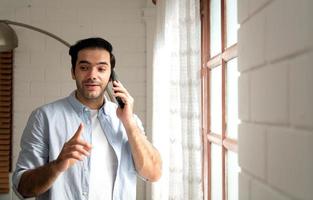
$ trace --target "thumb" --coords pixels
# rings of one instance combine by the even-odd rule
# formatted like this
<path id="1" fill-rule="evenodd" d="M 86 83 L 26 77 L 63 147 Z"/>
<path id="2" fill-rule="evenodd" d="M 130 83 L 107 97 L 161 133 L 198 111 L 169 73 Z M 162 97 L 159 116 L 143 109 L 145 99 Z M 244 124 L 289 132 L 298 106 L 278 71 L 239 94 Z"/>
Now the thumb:
<path id="1" fill-rule="evenodd" d="M 84 129 L 84 127 L 83 123 L 80 123 L 80 124 L 77 130 L 72 138 L 73 139 L 79 139 Z"/>

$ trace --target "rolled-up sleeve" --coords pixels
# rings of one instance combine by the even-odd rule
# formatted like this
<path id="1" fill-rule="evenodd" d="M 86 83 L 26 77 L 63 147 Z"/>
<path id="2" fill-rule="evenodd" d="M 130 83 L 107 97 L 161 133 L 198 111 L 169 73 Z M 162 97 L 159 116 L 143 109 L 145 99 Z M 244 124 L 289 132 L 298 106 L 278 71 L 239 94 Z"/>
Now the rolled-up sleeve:
<path id="1" fill-rule="evenodd" d="M 37 109 L 37 110 L 33 111 L 29 118 L 26 126 L 23 133 L 20 144 L 21 149 L 18 158 L 15 171 L 14 171 L 12 179 L 13 183 L 13 189 L 21 199 L 22 197 L 18 192 L 18 187 L 21 177 L 24 172 L 28 170 L 37 168 L 47 163 L 48 161 L 49 152 L 47 127 L 47 120 L 45 116 L 41 110 Z"/>

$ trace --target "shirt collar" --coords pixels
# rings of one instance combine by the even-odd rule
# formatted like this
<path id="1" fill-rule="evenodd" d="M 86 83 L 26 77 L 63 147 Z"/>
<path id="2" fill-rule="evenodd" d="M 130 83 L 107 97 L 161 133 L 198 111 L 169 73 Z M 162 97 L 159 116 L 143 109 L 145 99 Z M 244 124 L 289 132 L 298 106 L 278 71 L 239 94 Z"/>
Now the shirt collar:
<path id="1" fill-rule="evenodd" d="M 78 114 L 89 111 L 90 109 L 90 108 L 81 103 L 76 97 L 75 92 L 76 94 L 76 90 L 69 95 L 68 99 L 70 103 L 74 109 Z M 106 115 L 106 112 L 107 114 L 109 110 L 108 105 L 108 100 L 106 96 L 104 96 L 105 103 L 100 107 L 99 112 L 101 112 Z"/>

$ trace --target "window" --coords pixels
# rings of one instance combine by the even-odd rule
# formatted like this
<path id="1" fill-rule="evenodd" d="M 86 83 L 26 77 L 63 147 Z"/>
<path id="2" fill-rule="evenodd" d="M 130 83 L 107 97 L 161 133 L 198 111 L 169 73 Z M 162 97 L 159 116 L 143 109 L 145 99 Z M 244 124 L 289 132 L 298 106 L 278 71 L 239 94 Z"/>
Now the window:
<path id="1" fill-rule="evenodd" d="M 239 172 L 237 146 L 237 126 L 239 122 L 238 115 L 238 80 L 239 74 L 237 60 L 237 32 L 238 28 L 237 19 L 237 0 L 201 0 L 202 54 L 201 80 L 202 92 L 202 132 L 204 140 L 204 187 L 205 199 L 214 200 L 238 200 L 238 176 Z"/>
<path id="2" fill-rule="evenodd" d="M 0 194 L 7 193 L 9 192 L 9 173 L 11 170 L 11 144 L 12 122 L 12 87 L 13 61 L 13 57 L 12 52 L 1 52 L 0 55 Z"/>

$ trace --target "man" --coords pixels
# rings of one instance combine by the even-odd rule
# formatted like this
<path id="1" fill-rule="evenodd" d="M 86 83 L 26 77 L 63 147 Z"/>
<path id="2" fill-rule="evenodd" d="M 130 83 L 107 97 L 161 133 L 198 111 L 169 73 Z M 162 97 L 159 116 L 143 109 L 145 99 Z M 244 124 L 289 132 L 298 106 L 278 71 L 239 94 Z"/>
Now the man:
<path id="1" fill-rule="evenodd" d="M 134 100 L 122 84 L 118 81 L 113 81 L 113 92 L 115 97 L 119 97 L 124 104 L 123 108 L 119 107 L 103 95 L 112 77 L 115 61 L 111 44 L 102 38 L 89 38 L 77 42 L 69 51 L 72 63 L 72 77 L 76 82 L 77 89 L 68 97 L 46 105 L 33 111 L 24 130 L 21 142 L 21 149 L 13 177 L 13 188 L 21 198 L 32 197 L 39 199 L 71 200 L 86 199 L 102 200 L 107 199 L 135 199 L 136 193 L 136 175 L 150 181 L 157 181 L 161 175 L 161 159 L 159 153 L 144 136 L 141 123 L 137 116 L 133 114 L 133 108 Z"/>

